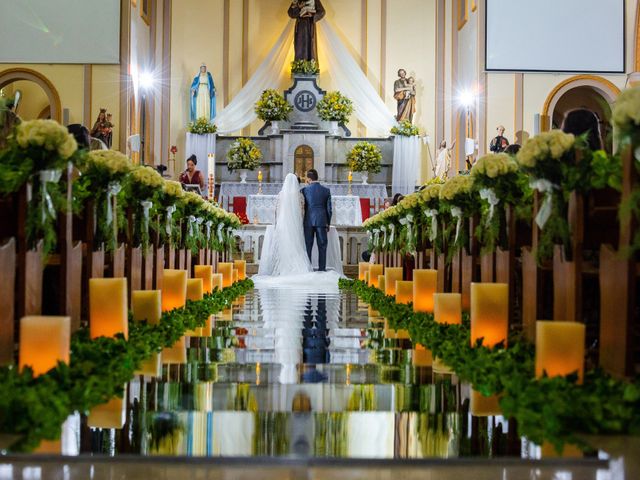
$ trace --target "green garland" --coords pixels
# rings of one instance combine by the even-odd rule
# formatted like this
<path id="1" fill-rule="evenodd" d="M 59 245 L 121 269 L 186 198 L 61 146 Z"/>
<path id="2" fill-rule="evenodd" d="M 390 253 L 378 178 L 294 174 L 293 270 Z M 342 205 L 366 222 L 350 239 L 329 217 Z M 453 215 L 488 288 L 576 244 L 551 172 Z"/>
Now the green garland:
<path id="1" fill-rule="evenodd" d="M 172 345 L 182 337 L 186 331 L 203 326 L 209 316 L 229 307 L 234 299 L 253 288 L 253 282 L 247 279 L 221 291 L 216 291 L 200 301 L 188 301 L 185 307 L 164 313 L 158 325 L 150 325 L 145 322 L 133 322 L 130 317 L 128 341 L 121 335 L 111 338 L 90 339 L 88 329 L 82 329 L 73 335 L 71 343 L 71 360 L 69 365 L 62 363 L 47 373 L 34 378 L 30 368 L 26 368 L 21 372 L 14 366 L 0 368 L 0 433 L 19 437 L 18 442 L 11 449 L 15 451 L 28 451 L 36 447 L 42 439 L 53 440 L 59 438 L 63 421 L 74 411 L 85 412 L 122 392 L 122 385 L 130 380 L 140 364 L 154 353 Z"/>
<path id="2" fill-rule="evenodd" d="M 445 325 L 435 323 L 431 314 L 414 313 L 411 305 L 396 304 L 393 297 L 387 297 L 379 290 L 360 281 L 340 280 L 340 287 L 354 292 L 387 319 L 393 329 L 408 329 L 413 342 L 424 345 L 449 366 L 461 380 L 471 383 L 474 389 L 485 395 L 501 395 L 500 405 L 506 418 L 516 418 L 520 432 L 539 445 L 546 439 L 560 449 L 565 442 L 581 443 L 576 434 L 625 434 L 640 435 L 640 381 L 628 382 L 615 379 L 600 370 L 586 371 L 583 385 L 576 384 L 576 375 L 536 379 L 534 373 L 535 347 L 517 335 L 510 335 L 508 349 L 501 345 L 491 348 L 483 347 L 480 340 L 473 349 L 470 344 L 470 327 L 468 314 L 463 314 L 463 325 Z"/>

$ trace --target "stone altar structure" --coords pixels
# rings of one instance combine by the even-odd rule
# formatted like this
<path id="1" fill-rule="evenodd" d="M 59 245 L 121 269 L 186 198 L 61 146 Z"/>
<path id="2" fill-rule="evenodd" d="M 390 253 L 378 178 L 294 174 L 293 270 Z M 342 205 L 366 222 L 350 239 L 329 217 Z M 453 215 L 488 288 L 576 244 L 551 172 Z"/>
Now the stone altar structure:
<path id="1" fill-rule="evenodd" d="M 259 131 L 259 136 L 251 137 L 263 152 L 262 169 L 264 182 L 281 182 L 287 174 L 293 172 L 299 174 L 313 167 L 319 172 L 321 181 L 333 183 L 346 182 L 349 170 L 346 161 L 346 155 L 356 142 L 366 140 L 380 147 L 383 155 L 382 169 L 379 174 L 370 176 L 369 183 L 392 184 L 393 137 L 381 138 L 354 138 L 346 125 L 340 125 L 340 135 L 329 134 L 329 122 L 322 121 L 318 116 L 316 106 L 326 93 L 317 85 L 317 75 L 294 75 L 292 86 L 284 92 L 285 99 L 294 107 L 288 122 L 279 122 L 279 134 L 270 134 L 270 123 L 265 124 Z M 216 183 L 239 180 L 238 172 L 229 173 L 226 163 L 226 154 L 232 144 L 239 136 L 217 136 L 215 152 L 216 158 Z M 257 171 L 249 172 L 248 181 L 257 181 Z"/>

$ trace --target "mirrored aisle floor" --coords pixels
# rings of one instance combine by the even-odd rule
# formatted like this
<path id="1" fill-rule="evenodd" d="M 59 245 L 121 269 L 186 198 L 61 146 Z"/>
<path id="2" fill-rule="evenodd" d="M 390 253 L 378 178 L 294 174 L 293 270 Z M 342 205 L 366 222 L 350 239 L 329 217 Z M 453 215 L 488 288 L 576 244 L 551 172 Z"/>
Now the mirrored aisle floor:
<path id="1" fill-rule="evenodd" d="M 500 416 L 494 405 L 470 402 L 474 393 L 453 374 L 434 367 L 424 353 L 413 351 L 409 340 L 385 328 L 384 319 L 369 316 L 368 308 L 352 294 L 333 290 L 315 291 L 300 287 L 256 289 L 237 301 L 232 310 L 217 315 L 208 327 L 198 330 L 162 354 L 162 364 L 156 375 L 138 376 L 126 385 L 126 400 L 121 404 L 116 401 L 86 417 L 77 415 L 67 421 L 62 441 L 62 452 L 76 457 L 62 463 L 59 458 L 18 457 L 5 464 L 0 456 L 0 478 L 142 478 L 172 478 L 186 474 L 198 478 L 328 478 L 391 478 L 401 472 L 407 478 L 508 478 L 610 478 L 608 462 L 592 457 L 537 462 L 546 453 L 517 434 L 516 426 Z M 571 476 L 556 476 L 564 470 Z"/>

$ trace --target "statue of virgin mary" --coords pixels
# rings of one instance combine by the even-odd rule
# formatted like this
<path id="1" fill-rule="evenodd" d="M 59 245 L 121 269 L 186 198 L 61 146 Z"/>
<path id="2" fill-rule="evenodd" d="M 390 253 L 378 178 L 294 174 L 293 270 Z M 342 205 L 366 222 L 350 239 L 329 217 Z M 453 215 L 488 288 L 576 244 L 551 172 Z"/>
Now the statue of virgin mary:
<path id="1" fill-rule="evenodd" d="M 205 118 L 212 122 L 216 115 L 216 106 L 215 85 L 211 73 L 207 71 L 206 65 L 203 63 L 200 68 L 199 74 L 193 79 L 190 90 L 190 117 L 191 121 L 195 121 L 200 118 Z"/>

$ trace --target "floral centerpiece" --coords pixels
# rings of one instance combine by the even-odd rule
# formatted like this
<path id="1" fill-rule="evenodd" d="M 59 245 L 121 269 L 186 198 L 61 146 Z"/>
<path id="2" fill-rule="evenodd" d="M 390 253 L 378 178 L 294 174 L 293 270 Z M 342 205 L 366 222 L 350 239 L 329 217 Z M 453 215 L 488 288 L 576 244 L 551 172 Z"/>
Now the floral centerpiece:
<path id="1" fill-rule="evenodd" d="M 397 125 L 391 128 L 391 134 L 395 135 L 404 136 L 419 136 L 419 128 L 411 123 L 409 120 L 403 120 Z"/>
<path id="2" fill-rule="evenodd" d="M 241 170 L 242 183 L 246 183 L 247 170 L 254 170 L 259 167 L 261 160 L 263 156 L 261 151 L 254 141 L 248 138 L 239 138 L 232 144 L 227 154 L 227 165 L 230 172 L 237 170 Z"/>
<path id="3" fill-rule="evenodd" d="M 291 75 L 318 75 L 320 72 L 318 64 L 315 60 L 296 60 L 291 63 Z"/>
<path id="4" fill-rule="evenodd" d="M 530 214 L 531 199 L 532 199 L 527 177 L 520 170 L 518 164 L 514 158 L 504 153 L 498 154 L 489 154 L 482 157 L 475 163 L 471 170 L 471 175 L 474 179 L 474 186 L 483 202 L 480 222 L 475 232 L 484 252 L 494 251 L 496 245 L 503 249 L 507 249 L 507 221 L 505 208 L 501 208 L 501 204 L 514 206 L 519 217 Z"/>
<path id="5" fill-rule="evenodd" d="M 468 248 L 469 244 L 469 239 L 468 222 L 465 220 L 472 216 L 476 211 L 478 202 L 474 194 L 474 177 L 467 175 L 458 175 L 447 180 L 441 188 L 439 195 L 440 203 L 439 214 L 450 214 L 454 222 L 448 225 L 447 230 L 444 234 L 449 244 L 447 261 L 450 262 L 453 257 L 462 247 Z M 455 232 L 451 239 L 452 229 L 455 223 Z"/>
<path id="6" fill-rule="evenodd" d="M 576 138 L 571 134 L 567 134 L 559 130 L 542 133 L 526 141 L 516 157 L 517 161 L 522 169 L 532 177 L 530 186 L 545 196 L 535 220 L 541 230 L 541 234 L 536 256 L 539 261 L 549 258 L 553 255 L 553 244 L 562 244 L 568 251 L 569 247 L 569 227 L 567 219 L 567 202 L 569 193 L 576 189 Z"/>
<path id="7" fill-rule="evenodd" d="M 131 161 L 123 154 L 114 150 L 96 150 L 90 152 L 79 166 L 81 175 L 74 183 L 74 196 L 76 200 L 82 202 L 91 198 L 95 207 L 96 223 L 95 243 L 100 249 L 103 245 L 107 252 L 115 250 L 118 231 L 124 229 L 123 201 L 116 201 L 121 192 L 124 181 L 133 168 Z"/>
<path id="8" fill-rule="evenodd" d="M 290 113 L 292 112 L 293 108 L 279 92 L 273 89 L 267 89 L 262 92 L 260 99 L 256 102 L 255 111 L 260 120 L 271 122 L 271 133 L 276 135 L 279 131 L 278 122 L 287 120 Z"/>
<path id="9" fill-rule="evenodd" d="M 23 122 L 17 125 L 8 140 L 7 147 L 0 152 L 0 195 L 7 195 L 16 192 L 28 182 L 32 185 L 33 196 L 27 207 L 26 234 L 29 248 L 34 248 L 39 240 L 43 240 L 43 256 L 45 257 L 54 250 L 57 240 L 55 225 L 57 216 L 56 210 L 66 206 L 65 197 L 59 184 L 62 172 L 70 162 L 78 161 L 77 144 L 74 138 L 65 127 L 52 120 L 34 120 Z"/>
<path id="10" fill-rule="evenodd" d="M 380 148 L 369 142 L 361 141 L 356 143 L 347 155 L 347 162 L 351 171 L 363 173 L 362 182 L 363 184 L 367 182 L 367 173 L 371 173 L 378 174 L 381 170 L 382 154 Z"/>
<path id="11" fill-rule="evenodd" d="M 187 129 L 189 133 L 200 135 L 211 134 L 217 132 L 217 126 L 212 122 L 205 117 L 201 117 L 195 121 L 189 123 Z M 171 152 L 175 155 L 175 152 Z"/>
<path id="12" fill-rule="evenodd" d="M 317 109 L 318 114 L 321 120 L 331 122 L 331 134 L 336 135 L 339 133 L 338 126 L 339 123 L 347 123 L 353 111 L 353 104 L 351 100 L 337 91 L 333 91 L 324 95 L 324 97 L 318 102 Z"/>

